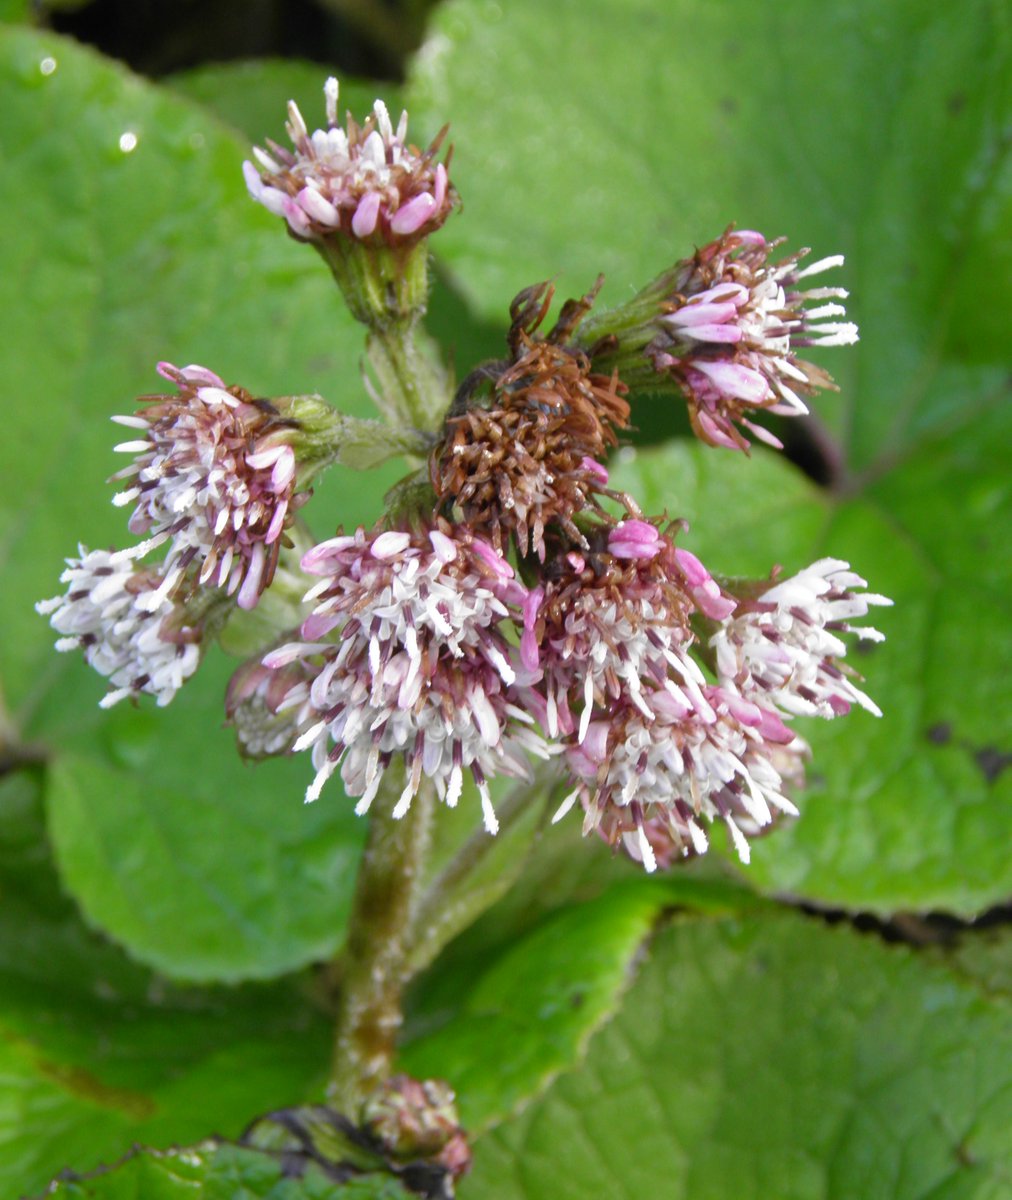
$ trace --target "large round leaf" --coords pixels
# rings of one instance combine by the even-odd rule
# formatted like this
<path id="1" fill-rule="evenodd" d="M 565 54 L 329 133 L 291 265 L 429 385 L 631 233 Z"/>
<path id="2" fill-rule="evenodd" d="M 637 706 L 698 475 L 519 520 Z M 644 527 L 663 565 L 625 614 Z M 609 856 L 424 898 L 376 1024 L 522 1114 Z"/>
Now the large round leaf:
<path id="1" fill-rule="evenodd" d="M 84 1171 L 117 1160 L 138 1140 L 161 1148 L 214 1133 L 237 1137 L 257 1111 L 311 1100 L 321 1087 L 331 1039 L 329 1023 L 310 1003 L 307 979 L 229 988 L 180 988 L 133 962 L 122 951 L 87 930 L 73 904 L 62 893 L 45 849 L 39 783 L 30 773 L 18 772 L 0 779 L 0 1173 L 7 1195 L 35 1194 L 63 1167 Z"/>
<path id="2" fill-rule="evenodd" d="M 1007 1192 L 1012 1112 L 1008 1010 L 942 967 L 927 966 L 912 953 L 798 916 L 766 914 L 744 919 L 684 918 L 659 937 L 621 1012 L 594 1038 L 581 1070 L 563 1076 L 522 1114 L 477 1142 L 475 1175 L 461 1188 L 461 1199 L 494 1195 L 499 1200 L 625 1200 L 662 1194 L 666 1200 L 787 1197 L 797 1200 L 919 1200 L 931 1196 L 997 1200 Z"/>

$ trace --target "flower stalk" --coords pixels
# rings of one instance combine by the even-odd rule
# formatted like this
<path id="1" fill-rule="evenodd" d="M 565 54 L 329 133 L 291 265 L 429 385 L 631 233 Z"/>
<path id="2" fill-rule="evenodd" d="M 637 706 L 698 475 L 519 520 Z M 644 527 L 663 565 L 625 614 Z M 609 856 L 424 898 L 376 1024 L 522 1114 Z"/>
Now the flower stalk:
<path id="1" fill-rule="evenodd" d="M 432 963 L 446 946 L 510 890 L 523 871 L 529 853 L 518 849 L 506 863 L 482 882 L 479 877 L 489 858 L 502 840 L 536 807 L 538 813 L 536 830 L 540 830 L 547 822 L 551 797 L 555 794 L 551 783 L 560 779 L 559 769 L 552 762 L 540 765 L 531 781 L 519 782 L 497 806 L 496 812 L 499 823 L 499 836 L 492 840 L 483 829 L 476 829 L 425 890 L 420 899 L 411 936 L 410 968 L 413 975 L 419 973 Z"/>
<path id="2" fill-rule="evenodd" d="M 371 810 L 367 842 L 360 866 L 348 929 L 348 937 L 341 961 L 341 987 L 328 1100 L 337 1110 L 355 1118 L 367 1097 L 391 1074 L 397 1035 L 402 1022 L 402 992 L 408 977 L 408 932 L 413 924 L 430 837 L 433 789 L 426 780 L 403 817 L 395 819 L 392 814 L 403 784 L 403 767 L 391 769 L 384 778 Z"/>
<path id="3" fill-rule="evenodd" d="M 450 402 L 449 385 L 445 372 L 425 353 L 421 345 L 417 323 L 410 320 L 372 326 L 367 338 L 367 356 L 379 386 L 374 396 L 377 407 L 395 431 L 406 424 L 424 432 L 433 432 L 439 428 Z"/>

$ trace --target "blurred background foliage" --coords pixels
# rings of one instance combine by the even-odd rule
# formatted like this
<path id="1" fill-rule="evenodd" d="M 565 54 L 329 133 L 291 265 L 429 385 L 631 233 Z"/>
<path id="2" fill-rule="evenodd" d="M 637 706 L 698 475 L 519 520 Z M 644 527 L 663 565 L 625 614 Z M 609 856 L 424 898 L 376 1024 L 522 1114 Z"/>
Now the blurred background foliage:
<path id="1" fill-rule="evenodd" d="M 462 1197 L 1002 1197 L 1012 1194 L 1012 1042 L 1009 1023 L 1012 745 L 1007 349 L 1010 219 L 1009 9 L 990 0 L 945 7 L 915 1 L 563 0 L 396 0 L 0 1 L 0 242 L 6 285 L 0 348 L 7 398 L 0 524 L 4 634 L 0 643 L 0 1171 L 9 1195 L 37 1194 L 59 1170 L 113 1162 L 135 1142 L 161 1150 L 216 1134 L 234 1139 L 258 1112 L 319 1098 L 326 1070 L 333 980 L 324 965 L 338 952 L 363 830 L 335 781 L 314 808 L 301 806 L 308 763 L 240 764 L 220 713 L 230 662 L 216 652 L 171 708 L 97 709 L 102 684 L 71 656 L 57 656 L 33 601 L 55 593 L 63 555 L 124 538 L 104 480 L 114 469 L 112 416 L 155 385 L 155 361 L 199 362 L 264 395 L 319 391 L 342 410 L 367 415 L 359 335 L 314 256 L 247 200 L 239 169 L 251 141 L 283 137 L 284 103 L 294 95 L 311 126 L 322 119 L 322 78 L 339 74 L 343 104 L 362 117 L 376 94 L 408 106 L 419 145 L 450 120 L 463 209 L 436 238 L 430 329 L 459 376 L 501 350 L 511 295 L 543 277 L 575 296 L 604 269 L 609 304 L 733 222 L 848 258 L 840 274 L 863 334 L 858 347 L 821 356 L 842 388 L 787 431 L 788 455 L 745 458 L 695 446 L 669 402 L 642 400 L 614 470 L 647 510 L 690 519 L 686 543 L 718 571 L 764 574 L 775 561 L 792 572 L 823 553 L 846 558 L 897 605 L 879 621 L 889 640 L 857 661 L 885 715 L 804 727 L 815 751 L 800 820 L 757 844 L 748 870 L 724 853 L 650 881 L 566 822 L 548 832 L 538 808 L 474 884 L 493 890 L 522 863 L 519 882 L 417 982 L 407 1018 L 404 1065 L 454 1082 L 477 1157 Z M 208 1143 L 184 1156 L 141 1157 L 111 1176 L 60 1184 L 61 1196 L 328 1195 L 327 1179 L 280 1180 L 276 1162 Z M 362 476 L 333 469 L 307 512 L 315 533 L 374 520 L 399 467 Z M 437 864 L 472 832 L 476 808 L 440 812 Z M 362 1177 L 360 1196 L 397 1195 L 396 1180 Z"/>

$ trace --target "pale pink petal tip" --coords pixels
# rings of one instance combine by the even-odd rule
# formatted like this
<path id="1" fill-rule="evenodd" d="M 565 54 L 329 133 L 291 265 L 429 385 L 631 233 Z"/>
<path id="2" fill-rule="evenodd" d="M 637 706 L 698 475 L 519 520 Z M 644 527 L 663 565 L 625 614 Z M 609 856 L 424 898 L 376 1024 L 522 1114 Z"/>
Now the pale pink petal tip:
<path id="1" fill-rule="evenodd" d="M 682 548 L 676 548 L 675 553 L 676 560 L 686 577 L 687 582 L 692 586 L 698 586 L 711 579 L 710 574 L 698 558 L 692 552 Z"/>
<path id="2" fill-rule="evenodd" d="M 444 564 L 455 560 L 457 553 L 456 543 L 450 537 L 438 530 L 432 530 L 429 534 L 429 539 L 436 557 Z"/>
<path id="3" fill-rule="evenodd" d="M 189 364 L 179 372 L 188 383 L 225 389 L 226 385 L 220 376 L 209 369 L 198 364 Z"/>
<path id="4" fill-rule="evenodd" d="M 444 164 L 441 162 L 436 166 L 435 179 L 435 188 L 434 195 L 437 208 L 444 204 L 448 187 L 448 178 L 446 169 Z"/>
<path id="5" fill-rule="evenodd" d="M 378 191 L 370 191 L 365 194 L 359 202 L 352 220 L 352 230 L 355 236 L 361 239 L 368 237 L 373 233 L 377 225 L 381 205 L 382 197 Z"/>
<path id="6" fill-rule="evenodd" d="M 290 196 L 285 196 L 282 207 L 283 213 L 292 231 L 299 236 L 307 236 L 311 230 L 310 220 L 306 213 Z"/>
<path id="7" fill-rule="evenodd" d="M 652 559 L 659 553 L 662 547 L 662 541 L 656 528 L 648 522 L 636 519 L 630 519 L 620 522 L 610 531 L 608 542 L 609 553 L 618 558 L 637 559 Z"/>
<path id="8" fill-rule="evenodd" d="M 302 209 L 314 220 L 320 224 L 336 228 L 340 223 L 340 214 L 337 208 L 314 188 L 305 187 L 298 194 L 296 198 Z"/>
<path id="9" fill-rule="evenodd" d="M 409 236 L 417 232 L 429 219 L 436 211 L 438 206 L 434 196 L 426 192 L 421 192 L 396 211 L 391 219 L 390 226 L 392 232 L 401 236 Z"/>
<path id="10" fill-rule="evenodd" d="M 410 534 L 405 531 L 390 530 L 380 534 L 372 543 L 371 550 L 373 557 L 381 560 L 395 557 L 403 552 L 409 546 L 411 539 Z"/>
<path id="11" fill-rule="evenodd" d="M 471 549 L 498 575 L 504 579 L 511 579 L 513 575 L 513 569 L 495 549 L 492 545 L 479 538 L 474 538 L 471 543 Z"/>
<path id="12" fill-rule="evenodd" d="M 264 187 L 261 176 L 254 163 L 249 160 L 244 160 L 242 167 L 243 176 L 249 192 L 252 198 L 259 199 Z"/>
<path id="13" fill-rule="evenodd" d="M 697 414 L 697 419 L 701 428 L 713 444 L 737 451 L 742 448 L 739 443 L 706 412 L 700 408 Z"/>
<path id="14" fill-rule="evenodd" d="M 237 597 L 237 602 L 240 608 L 250 610 L 256 607 L 260 593 L 260 587 L 266 559 L 266 553 L 262 543 L 257 543 L 254 548 L 249 566 Z"/>

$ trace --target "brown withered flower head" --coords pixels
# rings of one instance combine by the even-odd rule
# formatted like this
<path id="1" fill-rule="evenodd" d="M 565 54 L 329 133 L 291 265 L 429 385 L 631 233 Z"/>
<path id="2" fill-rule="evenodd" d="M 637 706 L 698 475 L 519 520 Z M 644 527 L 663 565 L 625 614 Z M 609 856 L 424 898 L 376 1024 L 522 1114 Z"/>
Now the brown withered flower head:
<path id="1" fill-rule="evenodd" d="M 587 508 L 603 516 L 598 496 L 612 496 L 637 512 L 631 500 L 608 489 L 608 473 L 601 461 L 617 440 L 616 431 L 627 427 L 630 409 L 624 397 L 626 389 L 616 376 L 593 373 L 587 355 L 564 344 L 595 297 L 598 284 L 583 300 L 567 302 L 556 325 L 545 338 L 535 334 L 551 303 L 554 289 L 546 282 L 521 292 L 511 305 L 510 360 L 481 367 L 463 382 L 445 425 L 445 435 L 430 457 L 431 480 L 439 501 L 457 506 L 472 530 L 488 538 L 501 553 L 512 534 L 522 555 L 534 552 L 544 562 L 546 527 L 556 521 L 577 545 L 587 544 L 572 518 Z M 491 384 L 491 396 L 481 394 L 487 383 Z"/>

